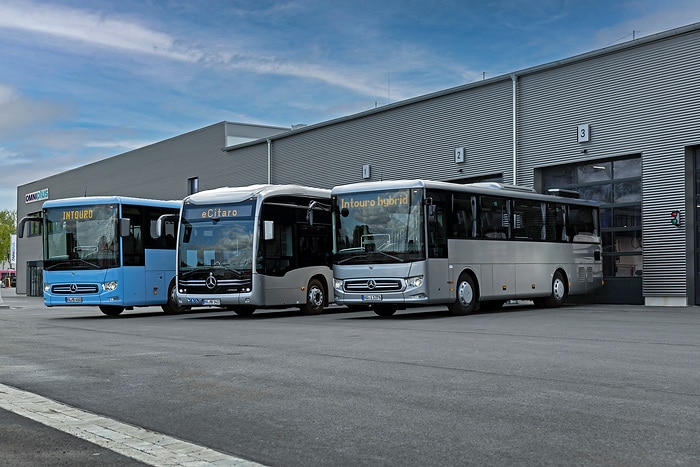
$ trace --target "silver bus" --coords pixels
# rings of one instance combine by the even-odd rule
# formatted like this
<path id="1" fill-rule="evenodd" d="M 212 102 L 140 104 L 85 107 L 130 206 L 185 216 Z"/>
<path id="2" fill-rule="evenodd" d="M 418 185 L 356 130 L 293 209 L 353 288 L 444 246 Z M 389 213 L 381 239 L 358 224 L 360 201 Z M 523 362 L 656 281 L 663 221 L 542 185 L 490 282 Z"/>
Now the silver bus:
<path id="1" fill-rule="evenodd" d="M 459 184 L 419 180 L 403 180 L 359 183 L 335 187 L 332 191 L 332 202 L 334 233 L 333 256 L 334 292 L 336 304 L 352 307 L 371 307 L 379 316 L 389 316 L 406 307 L 445 304 L 452 315 L 466 315 L 479 308 L 496 308 L 513 299 L 533 300 L 538 305 L 554 307 L 562 305 L 568 295 L 584 294 L 602 285 L 601 242 L 598 205 L 592 201 L 574 199 L 575 193 L 562 193 L 558 196 L 539 194 L 530 189 L 493 183 Z"/>
<path id="2" fill-rule="evenodd" d="M 219 188 L 193 194 L 183 199 L 178 231 L 177 254 L 177 295 L 180 305 L 188 307 L 213 306 L 232 310 L 239 315 L 250 315 L 258 308 L 298 307 L 306 314 L 316 314 L 322 312 L 328 301 L 332 278 L 330 263 L 332 236 L 330 205 L 330 191 L 295 185 L 253 185 L 248 187 Z"/>

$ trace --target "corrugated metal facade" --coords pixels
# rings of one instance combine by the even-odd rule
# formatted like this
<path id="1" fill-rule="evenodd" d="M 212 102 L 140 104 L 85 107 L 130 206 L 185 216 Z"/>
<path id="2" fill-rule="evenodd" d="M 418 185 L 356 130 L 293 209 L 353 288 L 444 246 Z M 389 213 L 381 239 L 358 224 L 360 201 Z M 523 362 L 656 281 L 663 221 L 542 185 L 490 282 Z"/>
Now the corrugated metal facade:
<path id="1" fill-rule="evenodd" d="M 362 180 L 362 165 L 371 165 L 371 180 L 410 178 L 445 180 L 502 175 L 505 182 L 534 186 L 539 168 L 642 154 L 643 296 L 670 298 L 675 305 L 695 295 L 689 274 L 693 270 L 694 226 L 689 222 L 682 228 L 669 228 L 668 212 L 673 208 L 694 209 L 686 177 L 686 153 L 700 141 L 700 23 L 694 25 L 508 75 L 474 83 L 327 122 L 221 150 L 225 142 L 225 130 L 217 125 L 122 155 L 21 187 L 20 195 L 50 185 L 51 198 L 82 195 L 86 187 L 88 194 L 123 194 L 164 198 L 185 196 L 187 177 L 199 177 L 200 189 L 265 182 L 269 177 L 273 183 L 295 183 L 325 188 Z M 579 124 L 590 124 L 590 142 L 577 143 L 576 131 Z M 466 162 L 454 163 L 454 148 L 465 147 Z M 514 79 L 515 96 L 516 152 L 513 147 Z M 17 204 L 19 217 L 28 212 L 22 202 Z M 515 156 L 517 174 L 513 174 Z"/>
<path id="2" fill-rule="evenodd" d="M 436 97 L 416 103 L 389 108 L 351 119 L 274 138 L 272 145 L 272 181 L 276 183 L 299 183 L 329 188 L 335 185 L 362 181 L 362 165 L 371 164 L 371 180 L 423 177 L 438 180 L 447 180 L 509 170 L 512 131 L 510 85 L 505 81 L 472 88 L 468 91 Z M 456 147 L 465 147 L 466 163 L 454 163 L 454 151 Z"/>
<path id="3" fill-rule="evenodd" d="M 674 208 L 685 208 L 685 153 L 688 146 L 700 144 L 700 62 L 700 33 L 695 29 L 684 34 L 646 43 L 638 47 L 620 49 L 561 67 L 522 76 L 519 80 L 518 107 L 519 171 L 518 183 L 531 186 L 536 168 L 580 161 L 602 159 L 638 153 L 642 154 L 644 267 L 643 296 L 686 297 L 688 281 L 686 230 L 670 227 L 668 213 Z M 591 142 L 577 143 L 576 130 L 578 124 L 590 124 Z"/>

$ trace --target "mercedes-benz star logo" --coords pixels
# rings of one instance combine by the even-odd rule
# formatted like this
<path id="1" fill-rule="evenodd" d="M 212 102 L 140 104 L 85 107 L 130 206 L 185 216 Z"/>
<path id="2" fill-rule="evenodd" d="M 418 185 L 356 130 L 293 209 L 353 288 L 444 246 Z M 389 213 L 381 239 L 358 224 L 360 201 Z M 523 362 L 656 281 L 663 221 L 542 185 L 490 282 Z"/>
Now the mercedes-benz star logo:
<path id="1" fill-rule="evenodd" d="M 74 283 L 70 285 L 70 289 L 71 293 L 76 293 L 77 289 L 77 284 Z"/>
<path id="2" fill-rule="evenodd" d="M 368 280 L 367 284 L 367 288 L 370 290 L 374 290 L 376 287 L 376 282 L 373 280 Z"/>
<path id="3" fill-rule="evenodd" d="M 206 281 L 205 282 L 208 289 L 214 289 L 217 285 L 217 280 L 211 273 L 206 279 Z"/>

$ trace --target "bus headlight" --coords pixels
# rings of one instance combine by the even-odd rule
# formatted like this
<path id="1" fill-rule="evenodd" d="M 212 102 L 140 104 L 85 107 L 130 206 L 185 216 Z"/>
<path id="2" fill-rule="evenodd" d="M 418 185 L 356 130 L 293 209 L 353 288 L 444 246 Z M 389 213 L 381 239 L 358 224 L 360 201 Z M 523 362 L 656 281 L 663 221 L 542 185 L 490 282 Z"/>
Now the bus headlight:
<path id="1" fill-rule="evenodd" d="M 342 292 L 343 286 L 343 280 L 339 279 L 334 279 L 334 288 L 337 290 L 341 290 Z"/>
<path id="2" fill-rule="evenodd" d="M 406 284 L 407 288 L 417 288 L 422 286 L 423 282 L 423 277 L 422 275 L 420 276 L 416 276 L 407 278 L 406 280 Z"/>
<path id="3" fill-rule="evenodd" d="M 50 284 L 46 283 L 45 282 L 43 286 L 44 292 L 50 292 L 51 288 Z"/>
<path id="4" fill-rule="evenodd" d="M 118 285 L 118 281 L 110 281 L 102 284 L 102 289 L 105 291 L 112 291 L 116 290 Z"/>

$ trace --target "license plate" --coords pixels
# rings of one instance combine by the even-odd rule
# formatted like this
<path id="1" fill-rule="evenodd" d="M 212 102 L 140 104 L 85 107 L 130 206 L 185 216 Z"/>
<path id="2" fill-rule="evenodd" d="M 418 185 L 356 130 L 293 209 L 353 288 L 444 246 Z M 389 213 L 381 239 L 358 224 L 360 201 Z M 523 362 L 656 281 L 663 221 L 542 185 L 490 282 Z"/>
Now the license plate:
<path id="1" fill-rule="evenodd" d="M 202 301 L 202 305 L 216 305 L 216 306 L 220 305 L 220 299 L 203 299 Z"/>
<path id="2" fill-rule="evenodd" d="M 82 303 L 83 300 L 82 297 L 68 297 L 65 299 L 67 303 Z"/>
<path id="3" fill-rule="evenodd" d="M 362 298 L 363 301 L 382 301 L 382 295 L 380 294 L 372 294 L 370 295 L 363 295 Z"/>

